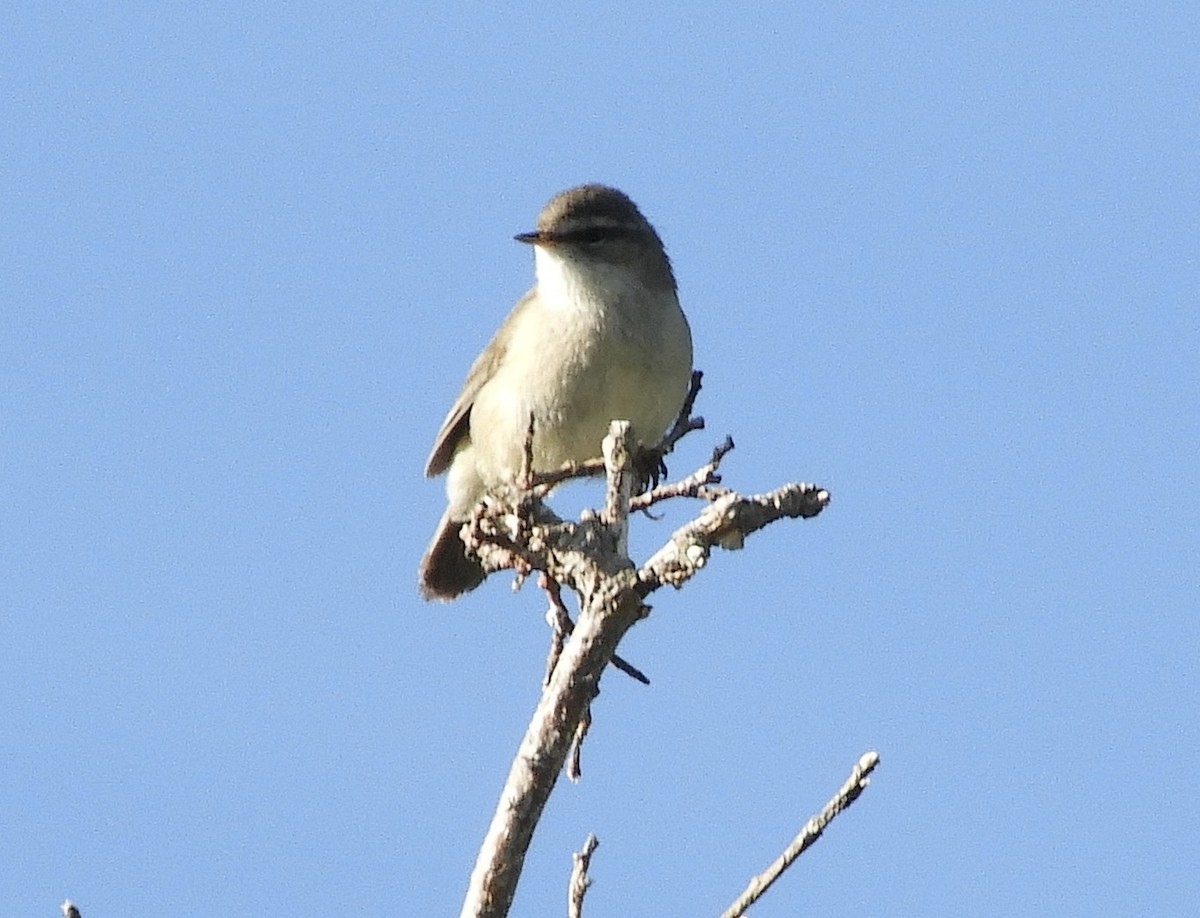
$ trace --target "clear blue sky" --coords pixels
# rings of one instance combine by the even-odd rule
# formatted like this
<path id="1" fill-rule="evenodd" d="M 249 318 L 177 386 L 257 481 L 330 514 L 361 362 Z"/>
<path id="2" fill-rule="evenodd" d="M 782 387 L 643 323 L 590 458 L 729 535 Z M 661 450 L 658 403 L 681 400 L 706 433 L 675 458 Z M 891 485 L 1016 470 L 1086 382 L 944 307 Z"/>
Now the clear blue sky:
<path id="1" fill-rule="evenodd" d="M 725 482 L 749 492 L 799 478 L 828 486 L 834 503 L 818 521 L 777 526 L 715 561 L 684 594 L 662 594 L 623 647 L 654 685 L 606 676 L 579 786 L 559 785 L 532 849 L 513 915 L 562 915 L 570 851 L 597 833 L 589 915 L 716 915 L 871 749 L 883 757 L 871 788 L 769 896 L 755 915 L 1188 915 L 1200 901 L 1200 618 L 1200 11 L 1181 5 L 966 3 L 838 5 L 518 5 L 493 13 L 472 4 L 8 4 L 0 20 L 0 917 L 52 916 L 67 895 L 91 918 L 181 916 L 455 915 L 504 774 L 536 699 L 547 635 L 536 593 L 510 594 L 502 577 L 448 609 L 418 600 L 414 568 L 442 507 L 442 485 L 419 477 L 424 456 L 468 364 L 532 277 L 530 251 L 512 241 L 553 192 L 588 179 L 617 184 L 638 202 L 669 244 L 707 383 L 699 408 L 710 424 L 673 461 L 687 472 L 726 431 L 738 442 Z M 636 522 L 639 554 L 666 539 L 672 520 Z"/>

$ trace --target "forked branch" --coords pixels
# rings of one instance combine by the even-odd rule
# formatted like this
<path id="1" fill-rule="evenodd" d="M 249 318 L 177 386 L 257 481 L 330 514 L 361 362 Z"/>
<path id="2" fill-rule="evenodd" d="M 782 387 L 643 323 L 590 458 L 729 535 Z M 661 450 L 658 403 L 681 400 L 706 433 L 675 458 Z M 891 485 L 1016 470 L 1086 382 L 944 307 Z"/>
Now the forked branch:
<path id="1" fill-rule="evenodd" d="M 586 512 L 579 521 L 564 521 L 547 509 L 537 495 L 546 482 L 538 475 L 528 487 L 497 495 L 475 514 L 466 532 L 468 544 L 489 571 L 512 569 L 524 576 L 537 571 L 578 594 L 579 620 L 548 675 L 542 695 L 519 748 L 473 870 L 461 914 L 465 918 L 500 918 L 508 913 L 535 826 L 598 691 L 599 680 L 626 631 L 650 612 L 643 599 L 666 583 L 678 587 L 700 570 L 714 546 L 738 549 L 749 534 L 777 519 L 816 516 L 829 501 L 829 493 L 813 485 L 793 484 L 762 495 L 743 497 L 731 491 L 710 492 L 717 466 L 732 444 L 719 446 L 708 464 L 680 482 L 652 490 L 655 500 L 688 495 L 711 499 L 696 519 L 682 527 L 639 570 L 629 558 L 626 546 L 630 510 L 641 506 L 632 495 L 636 462 L 628 422 L 614 422 L 604 445 L 607 490 L 603 513 Z M 697 426 L 686 417 L 671 432 L 680 436 Z"/>

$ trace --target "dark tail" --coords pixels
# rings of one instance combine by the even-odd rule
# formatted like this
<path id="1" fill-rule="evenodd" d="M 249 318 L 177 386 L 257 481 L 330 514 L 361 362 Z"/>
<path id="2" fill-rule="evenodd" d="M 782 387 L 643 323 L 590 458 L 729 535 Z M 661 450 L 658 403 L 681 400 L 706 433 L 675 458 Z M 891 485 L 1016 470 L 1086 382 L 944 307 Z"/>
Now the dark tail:
<path id="1" fill-rule="evenodd" d="M 459 532 L 465 521 L 461 520 L 451 520 L 448 511 L 441 519 L 434 536 L 420 564 L 419 573 L 419 588 L 424 598 L 430 600 L 450 601 L 480 585 L 487 576 L 477 559 L 467 555 L 465 546 L 460 537 Z"/>

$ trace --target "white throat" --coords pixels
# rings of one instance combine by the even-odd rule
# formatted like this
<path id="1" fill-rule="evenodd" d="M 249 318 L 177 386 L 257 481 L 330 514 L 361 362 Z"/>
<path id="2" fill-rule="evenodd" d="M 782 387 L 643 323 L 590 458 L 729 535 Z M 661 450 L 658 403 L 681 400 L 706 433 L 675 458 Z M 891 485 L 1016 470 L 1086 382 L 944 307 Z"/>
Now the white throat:
<path id="1" fill-rule="evenodd" d="M 637 272 L 629 267 L 604 262 L 582 263 L 578 260 L 563 256 L 551 248 L 539 246 L 535 248 L 535 269 L 540 300 L 550 308 L 566 310 L 582 309 L 594 311 L 603 310 L 625 298 L 644 299 L 648 293 Z"/>

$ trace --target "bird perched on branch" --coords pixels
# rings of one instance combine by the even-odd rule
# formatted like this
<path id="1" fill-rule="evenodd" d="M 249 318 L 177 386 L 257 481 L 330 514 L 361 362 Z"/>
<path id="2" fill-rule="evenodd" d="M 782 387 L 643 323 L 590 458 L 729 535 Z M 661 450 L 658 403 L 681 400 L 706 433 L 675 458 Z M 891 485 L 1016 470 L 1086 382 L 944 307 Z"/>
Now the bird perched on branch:
<path id="1" fill-rule="evenodd" d="M 628 197 L 614 188 L 591 183 L 555 195 L 539 214 L 536 230 L 514 237 L 534 247 L 536 284 L 521 298 L 470 369 L 465 384 L 439 430 L 425 468 L 426 477 L 447 473 L 448 505 L 419 567 L 419 589 L 427 599 L 451 600 L 481 584 L 486 574 L 478 560 L 468 553 L 459 533 L 478 501 L 493 487 L 515 479 L 522 466 L 523 451 L 532 416 L 534 471 L 552 471 L 565 464 L 598 458 L 610 420 L 629 420 L 638 443 L 656 447 L 680 411 L 688 390 L 693 363 L 690 328 L 679 304 L 672 267 L 657 232 Z"/>

